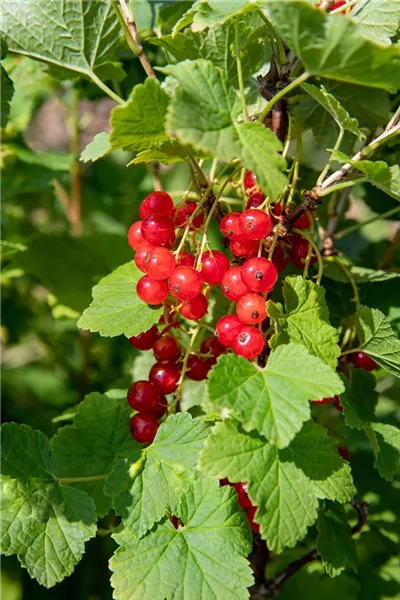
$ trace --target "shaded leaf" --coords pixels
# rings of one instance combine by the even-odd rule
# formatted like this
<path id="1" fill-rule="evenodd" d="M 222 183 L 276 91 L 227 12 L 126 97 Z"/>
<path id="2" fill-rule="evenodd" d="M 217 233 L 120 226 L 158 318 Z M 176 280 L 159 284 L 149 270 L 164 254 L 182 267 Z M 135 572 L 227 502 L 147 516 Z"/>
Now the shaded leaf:
<path id="1" fill-rule="evenodd" d="M 374 359 L 379 365 L 398 377 L 400 377 L 400 341 L 395 334 L 385 316 L 381 311 L 363 306 L 358 309 L 356 325 L 359 343 L 357 347 Z"/>
<path id="2" fill-rule="evenodd" d="M 356 571 L 358 560 L 354 541 L 352 537 L 351 529 L 347 521 L 343 507 L 335 503 L 327 502 L 325 509 L 319 511 L 318 522 L 318 528 L 317 549 L 318 553 L 321 558 L 326 571 L 332 577 L 339 575 L 345 568 L 350 568 Z"/>
<path id="3" fill-rule="evenodd" d="M 351 16 L 357 24 L 358 31 L 365 37 L 377 43 L 387 46 L 391 44 L 391 38 L 395 35 L 399 25 L 400 15 L 400 4 L 399 0 L 380 0 L 378 5 L 370 0 L 359 0 L 353 8 Z"/>

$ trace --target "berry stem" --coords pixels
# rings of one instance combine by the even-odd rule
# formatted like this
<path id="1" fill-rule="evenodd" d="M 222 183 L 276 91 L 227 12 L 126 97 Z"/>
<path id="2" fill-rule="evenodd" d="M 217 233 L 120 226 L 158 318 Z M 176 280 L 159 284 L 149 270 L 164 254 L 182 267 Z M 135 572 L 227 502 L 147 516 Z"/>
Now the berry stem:
<path id="1" fill-rule="evenodd" d="M 292 179 L 289 188 L 289 192 L 287 200 L 285 204 L 286 208 L 289 208 L 293 201 L 293 197 L 295 192 L 299 176 L 299 168 L 302 156 L 302 139 L 301 134 L 296 126 L 296 146 L 295 155 L 291 170 L 292 170 Z"/>
<path id="2" fill-rule="evenodd" d="M 244 84 L 242 69 L 240 54 L 239 21 L 239 16 L 236 16 L 235 23 L 235 46 L 236 62 L 238 78 L 239 88 L 241 100 L 242 108 L 243 119 L 246 123 L 249 120 L 246 102 Z"/>
<path id="3" fill-rule="evenodd" d="M 334 160 L 334 153 L 339 150 L 341 144 L 343 139 L 344 133 L 344 128 L 339 124 L 341 123 L 335 122 L 339 127 L 339 133 L 333 149 L 331 153 L 328 161 L 317 180 L 317 186 L 321 186 Z"/>
<path id="4" fill-rule="evenodd" d="M 274 233 L 272 244 L 269 250 L 268 254 L 268 258 L 271 262 L 273 255 L 274 251 L 276 247 L 279 237 L 279 233 L 282 226 L 282 222 L 279 222 L 276 227 Z"/>
<path id="5" fill-rule="evenodd" d="M 308 234 L 307 234 L 302 230 L 295 228 L 292 231 L 299 234 L 307 240 L 314 250 L 316 254 L 318 263 L 318 272 L 316 280 L 316 284 L 320 285 L 323 273 L 323 271 L 324 267 L 322 257 L 320 252 L 314 241 L 312 240 Z"/>
<path id="6" fill-rule="evenodd" d="M 181 396 L 182 388 L 187 368 L 188 359 L 190 354 L 196 338 L 202 327 L 202 323 L 200 322 L 193 332 L 190 339 L 184 358 L 182 366 L 181 374 L 177 385 L 176 396 L 174 402 L 170 406 L 170 408 L 175 408 L 179 401 Z"/>
<path id="7" fill-rule="evenodd" d="M 78 483 L 82 482 L 93 481 L 103 480 L 107 478 L 107 474 L 103 475 L 89 476 L 83 477 L 61 478 L 57 478 L 56 481 L 60 484 Z"/>

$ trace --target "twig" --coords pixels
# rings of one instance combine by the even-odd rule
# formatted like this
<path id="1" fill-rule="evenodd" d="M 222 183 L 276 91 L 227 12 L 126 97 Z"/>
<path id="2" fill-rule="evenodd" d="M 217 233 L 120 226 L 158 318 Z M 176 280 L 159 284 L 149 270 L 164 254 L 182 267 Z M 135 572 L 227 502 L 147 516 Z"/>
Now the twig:
<path id="1" fill-rule="evenodd" d="M 131 10 L 129 10 L 125 0 L 119 0 L 121 10 L 126 27 L 123 26 L 120 19 L 119 20 L 123 28 L 130 47 L 141 63 L 148 77 L 155 79 L 158 79 L 145 52 L 141 44 L 138 34 L 136 24 L 131 5 Z M 112 0 L 113 5 L 115 11 L 115 2 Z M 118 6 L 117 9 L 119 13 Z"/>
<path id="2" fill-rule="evenodd" d="M 258 121 L 263 123 L 269 112 L 276 103 L 279 100 L 284 97 L 287 93 L 291 91 L 296 87 L 307 80 L 310 75 L 306 72 L 305 72 L 299 76 L 290 83 L 284 87 L 273 97 L 269 100 L 260 115 Z"/>
<path id="3" fill-rule="evenodd" d="M 356 499 L 351 500 L 351 504 L 358 514 L 358 520 L 355 526 L 353 526 L 351 531 L 352 535 L 357 534 L 362 528 L 365 524 L 368 516 L 368 510 L 369 506 L 368 502 L 364 501 L 362 502 Z"/>

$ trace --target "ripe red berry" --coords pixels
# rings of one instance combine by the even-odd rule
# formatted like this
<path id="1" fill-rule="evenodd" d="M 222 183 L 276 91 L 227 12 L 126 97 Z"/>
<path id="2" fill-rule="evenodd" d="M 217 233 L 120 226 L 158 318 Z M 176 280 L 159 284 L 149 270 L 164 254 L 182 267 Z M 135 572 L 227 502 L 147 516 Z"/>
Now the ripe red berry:
<path id="1" fill-rule="evenodd" d="M 169 216 L 172 216 L 174 208 L 173 201 L 170 195 L 165 192 L 161 191 L 156 191 L 149 194 L 142 202 L 139 210 L 141 219 L 144 219 L 150 215 L 157 214 L 155 213 L 162 214 Z"/>
<path id="2" fill-rule="evenodd" d="M 246 190 L 251 189 L 255 186 L 257 182 L 257 178 L 255 174 L 251 171 L 247 171 L 245 174 L 244 179 L 244 185 Z"/>
<path id="3" fill-rule="evenodd" d="M 367 371 L 372 371 L 377 367 L 377 363 L 371 358 L 366 354 L 362 352 L 356 352 L 349 355 L 348 360 L 353 364 L 355 368 L 360 368 Z"/>
<path id="4" fill-rule="evenodd" d="M 246 208 L 248 209 L 253 208 L 257 208 L 263 203 L 264 199 L 263 194 L 260 192 L 254 192 L 249 198 L 247 202 Z"/>
<path id="5" fill-rule="evenodd" d="M 252 508 L 252 504 L 247 494 L 248 487 L 248 483 L 244 483 L 240 482 L 242 483 L 237 483 L 233 486 L 237 492 L 239 504 L 243 510 L 247 511 L 248 510 Z"/>
<path id="6" fill-rule="evenodd" d="M 278 274 L 276 268 L 272 262 L 265 258 L 261 257 L 254 257 L 246 261 L 241 268 L 241 275 L 244 283 L 251 291 L 260 292 L 264 292 L 272 290 L 277 280 Z"/>
<path id="7" fill-rule="evenodd" d="M 232 240 L 230 243 L 230 249 L 232 253 L 236 256 L 245 258 L 249 258 L 253 257 L 257 255 L 259 246 L 259 242 L 254 240 L 242 238 L 238 240 Z"/>
<path id="8" fill-rule="evenodd" d="M 149 374 L 149 380 L 164 394 L 171 394 L 176 390 L 177 384 L 180 377 L 180 369 L 176 364 L 171 362 L 163 363 L 156 362 L 152 367 Z"/>
<path id="9" fill-rule="evenodd" d="M 260 531 L 260 526 L 254 521 L 254 517 L 257 509 L 257 507 L 252 506 L 247 512 L 247 518 L 248 518 L 251 529 L 257 533 Z"/>
<path id="10" fill-rule="evenodd" d="M 179 311 L 182 316 L 187 319 L 196 321 L 202 318 L 206 314 L 208 305 L 208 300 L 204 295 L 200 293 L 194 299 L 184 301 Z"/>
<path id="11" fill-rule="evenodd" d="M 150 381 L 140 380 L 130 385 L 127 392 L 127 402 L 133 409 L 141 413 L 153 415 L 154 410 L 160 401 L 160 392 Z"/>
<path id="12" fill-rule="evenodd" d="M 129 338 L 129 341 L 133 347 L 137 349 L 142 351 L 151 349 L 154 343 L 159 335 L 157 327 L 154 324 L 150 329 L 142 333 L 137 336 L 133 336 Z"/>
<path id="13" fill-rule="evenodd" d="M 182 300 L 191 300 L 200 294 L 203 284 L 203 277 L 197 270 L 191 267 L 179 266 L 174 269 L 169 279 L 169 288 L 173 295 Z"/>
<path id="14" fill-rule="evenodd" d="M 284 252 L 281 245 L 277 244 L 274 250 L 272 258 L 272 261 L 276 268 L 278 272 L 282 271 L 287 265 L 289 261 Z"/>
<path id="15" fill-rule="evenodd" d="M 304 268 L 306 258 L 308 254 L 309 243 L 303 238 L 302 238 L 295 241 L 292 247 L 291 251 L 290 258 L 293 264 L 300 269 Z M 317 259 L 314 249 L 312 251 L 311 258 L 309 263 L 310 267 Z"/>
<path id="16" fill-rule="evenodd" d="M 160 419 L 166 412 L 168 407 L 168 403 L 164 395 L 160 392 L 160 400 L 154 409 L 152 416 L 156 418 L 156 419 Z"/>
<path id="17" fill-rule="evenodd" d="M 187 266 L 192 267 L 194 266 L 195 260 L 194 256 L 190 254 L 187 252 L 183 252 L 179 257 L 176 262 L 177 267 L 178 266 Z"/>
<path id="18" fill-rule="evenodd" d="M 174 337 L 165 335 L 155 341 L 153 346 L 153 350 L 155 357 L 158 361 L 175 361 L 180 357 L 181 353 L 181 349 Z"/>
<path id="19" fill-rule="evenodd" d="M 220 223 L 220 228 L 222 235 L 232 240 L 237 239 L 243 238 L 245 234 L 241 227 L 240 221 L 241 213 L 237 212 L 233 212 L 223 217 Z"/>
<path id="20" fill-rule="evenodd" d="M 132 249 L 137 250 L 147 241 L 143 237 L 141 230 L 142 225 L 142 221 L 137 221 L 131 225 L 128 231 L 128 242 Z"/>
<path id="21" fill-rule="evenodd" d="M 241 297 L 236 307 L 236 314 L 242 322 L 248 325 L 252 325 L 260 323 L 267 317 L 266 308 L 266 304 L 263 297 L 254 293 L 250 293 Z"/>
<path id="22" fill-rule="evenodd" d="M 310 227 L 310 221 L 308 217 L 307 213 L 303 213 L 294 223 L 294 227 L 298 229 L 306 229 Z"/>
<path id="23" fill-rule="evenodd" d="M 188 358 L 186 375 L 191 379 L 195 381 L 200 381 L 206 378 L 210 369 L 214 363 L 212 359 L 209 359 L 197 356 L 196 354 L 190 354 Z"/>
<path id="24" fill-rule="evenodd" d="M 312 402 L 315 404 L 321 404 L 321 405 L 336 401 L 339 402 L 339 398 L 336 394 L 335 396 L 331 397 L 324 398 L 320 400 L 313 400 Z"/>
<path id="25" fill-rule="evenodd" d="M 201 273 L 205 282 L 211 284 L 217 284 L 221 283 L 224 274 L 230 267 L 230 263 L 226 255 L 219 251 L 215 251 L 211 252 L 205 252 L 202 258 L 202 262 Z"/>
<path id="26" fill-rule="evenodd" d="M 337 9 L 346 5 L 346 0 L 339 0 L 336 2 L 328 8 L 328 12 L 331 12 Z"/>
<path id="27" fill-rule="evenodd" d="M 181 205 L 176 208 L 174 216 L 175 227 L 185 227 L 190 217 L 195 211 L 197 207 L 197 203 L 192 201 L 186 201 L 186 203 Z M 197 212 L 192 222 L 192 228 L 197 229 L 203 224 L 204 220 L 204 212 Z"/>
<path id="28" fill-rule="evenodd" d="M 270 216 L 266 213 L 260 210 L 254 209 L 248 209 L 243 212 L 240 218 L 240 224 L 248 239 L 258 241 L 264 238 L 270 233 L 272 224 Z"/>
<path id="29" fill-rule="evenodd" d="M 204 339 L 200 347 L 200 352 L 207 355 L 210 354 L 215 358 L 225 352 L 225 348 L 219 341 L 216 336 L 212 336 Z"/>
<path id="30" fill-rule="evenodd" d="M 157 247 L 152 245 L 145 241 L 144 240 L 144 244 L 137 250 L 135 254 L 134 261 L 138 269 L 144 273 L 146 273 L 145 262 L 146 258 L 148 259 L 151 250 Z"/>
<path id="31" fill-rule="evenodd" d="M 223 346 L 230 347 L 233 345 L 234 340 L 243 326 L 242 322 L 239 319 L 236 315 L 227 315 L 218 320 L 216 327 L 216 334 L 219 341 Z"/>
<path id="32" fill-rule="evenodd" d="M 146 217 L 143 221 L 141 230 L 143 238 L 148 242 L 156 246 L 161 245 L 169 245 L 174 237 L 174 226 L 172 218 L 164 214 L 158 214 L 152 214 Z"/>
<path id="33" fill-rule="evenodd" d="M 152 443 L 155 437 L 159 425 L 157 419 L 149 415 L 135 414 L 130 420 L 129 426 L 131 435 L 134 439 L 141 443 Z"/>
<path id="34" fill-rule="evenodd" d="M 169 250 L 161 246 L 157 246 L 155 247 L 150 247 L 146 253 L 143 259 L 145 271 L 151 278 L 159 280 L 166 279 L 171 275 L 175 267 L 175 257 Z"/>
<path id="35" fill-rule="evenodd" d="M 136 290 L 138 295 L 141 300 L 150 305 L 158 305 L 163 303 L 166 299 L 168 295 L 168 287 L 166 281 L 157 280 L 150 278 L 147 274 L 138 280 Z"/>
<path id="36" fill-rule="evenodd" d="M 234 338 L 232 346 L 235 353 L 247 359 L 252 359 L 258 356 L 264 348 L 265 342 L 263 335 L 257 328 L 246 325 L 242 325 L 242 327 Z"/>
<path id="37" fill-rule="evenodd" d="M 238 301 L 241 297 L 250 292 L 249 288 L 245 285 L 241 276 L 241 266 L 231 268 L 225 273 L 222 280 L 221 287 L 223 293 L 229 300 L 234 301 Z"/>
<path id="38" fill-rule="evenodd" d="M 343 412 L 343 408 L 340 403 L 340 399 L 339 397 L 335 395 L 333 399 L 333 404 L 334 406 L 339 412 Z"/>

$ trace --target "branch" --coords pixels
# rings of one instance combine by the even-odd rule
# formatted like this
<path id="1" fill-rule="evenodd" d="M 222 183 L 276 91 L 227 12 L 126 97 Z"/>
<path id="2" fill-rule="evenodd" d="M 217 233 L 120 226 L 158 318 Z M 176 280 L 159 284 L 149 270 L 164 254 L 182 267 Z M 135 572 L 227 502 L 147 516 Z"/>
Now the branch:
<path id="1" fill-rule="evenodd" d="M 132 51 L 138 58 L 142 65 L 148 77 L 155 79 L 158 79 L 145 52 L 140 41 L 137 30 L 136 24 L 132 10 L 129 10 L 125 0 L 118 0 L 121 8 L 121 12 L 116 4 L 116 0 L 112 0 L 113 7 L 116 12 L 119 21 L 124 31 L 128 44 Z"/>

